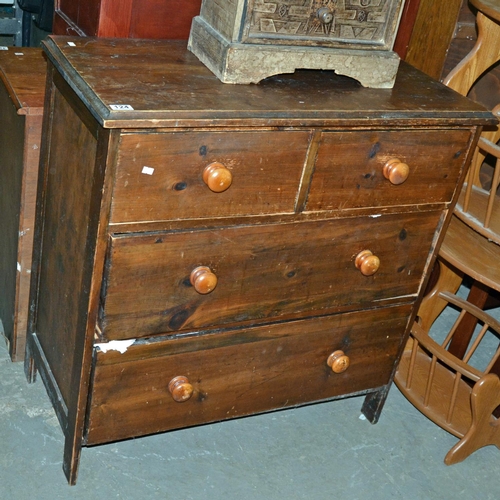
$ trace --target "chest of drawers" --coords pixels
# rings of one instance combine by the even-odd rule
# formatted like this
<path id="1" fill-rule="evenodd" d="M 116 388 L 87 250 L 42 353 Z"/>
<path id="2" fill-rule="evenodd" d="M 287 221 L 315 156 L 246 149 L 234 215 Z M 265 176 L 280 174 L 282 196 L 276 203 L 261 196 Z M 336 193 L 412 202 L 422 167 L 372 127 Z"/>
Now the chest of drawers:
<path id="1" fill-rule="evenodd" d="M 480 127 L 493 119 L 487 112 L 403 63 L 394 90 L 367 89 L 331 72 L 303 72 L 246 86 L 223 85 L 178 42 L 52 37 L 44 44 L 49 60 L 48 93 L 38 197 L 26 364 L 27 376 L 32 380 L 38 370 L 47 388 L 66 436 L 64 468 L 70 482 L 75 483 L 80 447 L 355 394 L 366 394 L 363 411 L 372 422 L 377 422 L 410 324 Z"/>
<path id="2" fill-rule="evenodd" d="M 42 52 L 39 48 L 28 48 L 10 47 L 0 51 L 0 319 L 12 361 L 22 360 L 24 356 L 34 227 L 36 190 L 41 136 L 46 70 L 46 65 Z"/>

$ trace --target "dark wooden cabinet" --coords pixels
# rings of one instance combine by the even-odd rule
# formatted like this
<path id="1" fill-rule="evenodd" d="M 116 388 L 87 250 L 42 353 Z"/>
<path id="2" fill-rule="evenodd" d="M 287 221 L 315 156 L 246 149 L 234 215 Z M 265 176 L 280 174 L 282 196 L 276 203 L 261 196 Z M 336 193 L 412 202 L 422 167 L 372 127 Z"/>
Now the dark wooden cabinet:
<path id="1" fill-rule="evenodd" d="M 66 436 L 64 468 L 70 482 L 75 483 L 80 447 L 355 394 L 366 394 L 363 411 L 372 423 L 378 420 L 408 331 L 481 126 L 493 120 L 490 113 L 402 62 L 394 89 L 365 89 L 354 81 L 327 71 L 299 71 L 292 75 L 272 77 L 256 85 L 224 85 L 179 42 L 52 37 L 44 45 L 49 58 L 49 78 L 38 199 L 26 369 L 30 380 L 40 371 Z"/>
<path id="2" fill-rule="evenodd" d="M 0 51 L 0 252 L 0 319 L 12 360 L 16 361 L 24 358 L 34 226 L 36 190 L 40 149 L 46 70 L 46 64 L 41 50 L 32 48 L 10 48 Z"/>
<path id="3" fill-rule="evenodd" d="M 201 0 L 64 0 L 55 0 L 55 8 L 53 34 L 64 35 L 135 38 L 168 39 L 188 39 L 192 18 L 200 13 Z"/>

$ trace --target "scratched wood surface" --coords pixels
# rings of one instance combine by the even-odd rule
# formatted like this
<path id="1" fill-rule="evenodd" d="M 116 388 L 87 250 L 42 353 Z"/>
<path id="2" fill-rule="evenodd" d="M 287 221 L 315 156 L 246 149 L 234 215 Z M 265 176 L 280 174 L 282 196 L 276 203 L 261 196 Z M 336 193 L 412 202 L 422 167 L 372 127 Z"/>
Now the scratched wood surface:
<path id="1" fill-rule="evenodd" d="M 411 305 L 402 306 L 248 329 L 219 334 L 212 338 L 166 341 L 157 345 L 131 346 L 125 354 L 115 353 L 113 362 L 106 362 L 107 357 L 98 352 L 88 428 L 88 443 L 93 444 L 235 417 L 327 399 L 343 394 L 374 389 L 388 383 Z M 167 388 L 169 380 L 183 374 L 194 386 L 193 396 L 181 404 L 173 400 Z M 329 354 L 341 348 L 350 359 L 350 366 L 344 373 L 334 374 L 326 362 Z"/>
<path id="2" fill-rule="evenodd" d="M 407 325 L 446 223 L 452 188 L 460 181 L 478 126 L 494 121 L 487 111 L 403 63 L 393 90 L 365 89 L 352 80 L 327 72 L 299 71 L 294 75 L 270 78 L 258 85 L 223 85 L 180 43 L 161 41 L 52 37 L 44 45 L 49 58 L 49 91 L 45 119 L 34 251 L 36 265 L 32 274 L 27 372 L 31 379 L 40 370 L 65 433 L 64 469 L 70 483 L 75 483 L 82 445 L 138 435 L 188 424 L 184 403 L 173 407 L 176 415 L 168 422 L 157 408 L 166 400 L 158 387 L 169 382 L 162 373 L 175 366 L 172 376 L 184 376 L 183 366 L 193 370 L 196 402 L 204 375 L 188 367 L 206 365 L 210 399 L 193 412 L 192 424 L 221 419 L 234 392 L 244 395 L 238 415 L 298 404 L 360 392 L 368 393 L 367 417 L 375 422 L 381 412 Z M 399 198 L 398 186 L 370 191 L 375 201 L 389 205 L 375 207 L 367 190 L 362 206 L 337 211 L 317 204 L 330 196 L 320 193 L 345 183 L 343 194 L 357 206 L 351 172 L 364 171 L 377 147 L 360 145 L 378 135 L 383 157 L 397 147 L 408 159 L 414 146 L 427 160 L 412 166 L 412 174 L 423 179 L 417 186 L 444 185 Z M 213 151 L 232 167 L 233 183 L 226 192 L 202 194 L 201 158 Z M 324 357 L 339 344 L 354 356 L 352 370 L 335 380 Z M 364 276 L 354 262 L 362 250 L 371 250 L 381 261 L 376 274 Z M 192 272 L 202 266 L 219 280 L 211 293 L 201 293 Z M 140 339 L 124 353 L 101 352 L 95 344 L 124 339 Z M 261 393 L 253 392 L 253 365 L 266 383 Z M 184 187 L 185 202 L 172 200 L 172 186 Z M 434 149 L 437 163 L 446 160 L 450 180 L 425 150 Z M 355 158 L 331 184 L 351 149 Z M 144 406 L 152 392 L 158 397 L 149 413 Z M 236 167 L 243 162 L 248 194 Z M 230 206 L 241 202 L 248 206 L 246 215 Z M 156 199 L 149 201 L 146 182 L 159 183 L 150 189 Z M 426 147 L 419 150 L 412 134 L 420 135 Z M 312 211 L 305 211 L 309 194 L 316 201 Z M 307 395 L 302 380 L 318 385 Z M 158 177 L 141 172 L 145 166 L 158 173 Z M 360 134 L 343 144 L 342 135 Z M 118 223 L 110 219 L 115 206 Z M 232 198 L 231 188 L 242 194 Z M 275 386 L 280 395 L 274 404 Z"/>
<path id="3" fill-rule="evenodd" d="M 190 330 L 240 322 L 262 322 L 356 308 L 361 304 L 374 306 L 393 297 L 412 302 L 418 288 L 431 243 L 441 212 L 426 213 L 304 223 L 223 228 L 219 230 L 191 231 L 128 237 L 112 238 L 105 282 L 105 296 L 100 328 L 106 340 L 139 337 L 171 331 Z M 198 266 L 208 266 L 218 277 L 217 288 L 207 295 L 200 295 L 190 284 L 189 275 Z M 382 262 L 375 276 L 365 277 L 355 266 L 354 257 L 364 249 L 371 250 Z"/>

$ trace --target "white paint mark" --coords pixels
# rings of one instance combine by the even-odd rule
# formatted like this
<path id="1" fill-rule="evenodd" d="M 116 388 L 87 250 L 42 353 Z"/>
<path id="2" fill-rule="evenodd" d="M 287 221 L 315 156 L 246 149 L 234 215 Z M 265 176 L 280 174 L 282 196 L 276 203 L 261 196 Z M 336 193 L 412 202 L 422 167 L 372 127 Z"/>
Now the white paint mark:
<path id="1" fill-rule="evenodd" d="M 18 56 L 22 56 L 25 54 L 21 52 L 16 52 L 15 55 Z"/>
<path id="2" fill-rule="evenodd" d="M 103 353 L 114 350 L 118 351 L 122 354 L 126 352 L 128 348 L 134 343 L 136 339 L 131 339 L 127 340 L 115 340 L 105 343 L 98 343 L 94 345 L 99 348 Z"/>
<path id="3" fill-rule="evenodd" d="M 18 261 L 17 264 L 17 271 L 20 272 L 21 272 L 22 268 L 20 263 Z"/>
<path id="4" fill-rule="evenodd" d="M 382 214 L 377 214 L 375 215 L 370 215 L 369 217 L 373 218 L 377 218 L 382 216 Z"/>
<path id="5" fill-rule="evenodd" d="M 111 104 L 110 107 L 112 110 L 117 111 L 134 110 L 134 109 L 131 105 L 125 104 Z"/>
<path id="6" fill-rule="evenodd" d="M 67 42 L 68 46 L 74 47 L 77 45 L 73 42 L 68 42 L 68 44 Z"/>
<path id="7" fill-rule="evenodd" d="M 154 171 L 154 168 L 146 166 L 144 166 L 141 173 L 149 175 L 153 175 Z"/>
<path id="8" fill-rule="evenodd" d="M 362 413 L 359 417 L 360 420 L 364 421 L 366 420 L 366 416 L 363 414 Z"/>

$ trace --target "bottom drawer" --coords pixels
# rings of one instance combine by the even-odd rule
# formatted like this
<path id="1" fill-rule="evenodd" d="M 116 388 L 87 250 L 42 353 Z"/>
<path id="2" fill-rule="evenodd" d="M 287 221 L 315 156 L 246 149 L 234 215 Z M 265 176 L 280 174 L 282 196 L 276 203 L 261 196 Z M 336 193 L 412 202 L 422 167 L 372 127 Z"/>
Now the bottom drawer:
<path id="1" fill-rule="evenodd" d="M 398 306 L 270 325 L 160 341 L 138 341 L 123 354 L 116 351 L 103 352 L 96 348 L 91 400 L 87 423 L 86 444 L 94 444 L 184 427 L 318 401 L 377 388 L 388 383 L 411 309 L 410 305 Z M 327 363 L 330 354 L 341 349 L 350 360 L 350 366 L 343 373 L 334 373 Z M 184 402 L 176 402 L 169 390 L 169 382 L 180 375 L 188 380 L 173 391 L 186 397 L 192 387 L 192 395 Z"/>

